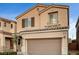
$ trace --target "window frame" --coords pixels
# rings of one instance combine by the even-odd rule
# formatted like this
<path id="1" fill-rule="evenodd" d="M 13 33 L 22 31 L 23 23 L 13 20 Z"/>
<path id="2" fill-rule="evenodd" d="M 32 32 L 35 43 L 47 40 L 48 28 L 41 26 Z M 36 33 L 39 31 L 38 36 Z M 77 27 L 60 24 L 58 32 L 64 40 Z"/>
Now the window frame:
<path id="1" fill-rule="evenodd" d="M 27 18 L 25 18 L 25 27 L 29 27 L 29 19 Z M 26 22 L 26 20 L 27 20 L 27 21 Z"/>
<path id="2" fill-rule="evenodd" d="M 8 26 L 7 25 L 6 21 L 5 23 L 4 21 L 4 27 Z"/>
<path id="3" fill-rule="evenodd" d="M 25 19 L 22 19 L 22 28 L 26 27 L 25 26 Z"/>
<path id="4" fill-rule="evenodd" d="M 13 24 L 11 24 L 11 30 L 13 28 Z"/>
<path id="5" fill-rule="evenodd" d="M 0 23 L 0 28 L 1 26 L 1 21 Z"/>
<path id="6" fill-rule="evenodd" d="M 31 27 L 34 27 L 35 25 L 35 17 L 31 17 Z"/>
<path id="7" fill-rule="evenodd" d="M 28 18 L 24 18 L 23 20 L 22 18 L 22 28 L 28 27 L 29 26 L 29 22 Z M 26 24 L 26 19 L 28 22 Z"/>
<path id="8" fill-rule="evenodd" d="M 49 23 L 54 25 L 58 24 L 58 11 L 54 11 L 56 12 L 52 12 L 48 13 L 49 17 Z M 57 14 L 56 24 L 55 22 L 51 22 L 55 20 L 52 20 L 50 16 L 52 15 L 53 16 L 55 14 Z M 53 18 L 53 17 L 52 16 L 52 18 Z"/>

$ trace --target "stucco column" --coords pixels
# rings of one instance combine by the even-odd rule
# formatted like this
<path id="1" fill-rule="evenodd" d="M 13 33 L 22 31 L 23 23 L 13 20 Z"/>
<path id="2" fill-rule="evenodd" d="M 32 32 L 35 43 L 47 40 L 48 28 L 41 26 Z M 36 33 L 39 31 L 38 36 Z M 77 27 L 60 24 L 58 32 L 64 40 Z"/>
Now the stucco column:
<path id="1" fill-rule="evenodd" d="M 13 43 L 14 49 L 12 50 L 16 52 L 16 43 Z"/>
<path id="2" fill-rule="evenodd" d="M 6 36 L 2 35 L 1 44 L 1 52 L 5 51 L 5 37 Z"/>
<path id="3" fill-rule="evenodd" d="M 26 39 L 22 39 L 23 41 L 22 42 L 22 46 L 21 50 L 22 54 L 26 54 L 27 56 L 27 40 Z"/>
<path id="4" fill-rule="evenodd" d="M 3 52 L 4 48 L 4 40 L 5 40 L 3 36 L 3 33 L 0 37 L 1 37 L 1 43 L 0 41 L 1 48 L 0 46 L 0 51 Z"/>
<path id="5" fill-rule="evenodd" d="M 67 55 L 68 53 L 68 40 L 67 42 L 68 38 L 67 33 L 65 32 L 63 33 L 64 35 L 62 39 L 62 55 Z"/>

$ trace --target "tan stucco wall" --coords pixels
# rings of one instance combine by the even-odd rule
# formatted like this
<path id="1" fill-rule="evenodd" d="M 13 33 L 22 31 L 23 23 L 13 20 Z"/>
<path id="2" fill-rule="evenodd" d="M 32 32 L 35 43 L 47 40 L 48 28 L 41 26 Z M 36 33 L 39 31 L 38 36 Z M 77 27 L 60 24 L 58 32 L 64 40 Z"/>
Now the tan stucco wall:
<path id="1" fill-rule="evenodd" d="M 49 20 L 49 16 L 48 13 L 58 11 L 58 23 L 60 26 L 61 27 L 68 27 L 68 14 L 67 13 L 68 9 L 66 8 L 57 8 L 53 7 L 44 12 L 40 14 L 40 17 L 39 15 L 39 11 L 38 13 L 37 8 L 34 9 L 24 15 L 17 19 L 17 32 L 18 32 L 28 29 L 26 30 L 33 29 L 45 28 L 45 25 L 46 27 Z M 22 19 L 26 18 L 31 19 L 31 17 L 35 17 L 35 27 L 32 27 L 22 28 Z"/>
<path id="2" fill-rule="evenodd" d="M 10 23 L 13 24 L 13 28 L 12 29 L 10 28 L 10 31 L 11 33 L 15 33 L 16 32 L 17 28 L 16 27 L 17 24 L 13 22 Z M 10 27 L 12 27 L 10 26 Z"/>
<path id="3" fill-rule="evenodd" d="M 0 20 L 2 26 L 4 25 L 2 23 L 4 22 Z M 0 30 L 2 30 L 2 27 L 0 27 Z"/>
<path id="4" fill-rule="evenodd" d="M 39 28 L 40 24 L 38 23 L 40 22 L 39 17 L 39 11 L 38 13 L 37 8 L 36 8 L 32 10 L 23 16 L 17 19 L 17 32 L 22 31 L 20 30 L 24 30 L 27 28 L 22 28 L 22 19 L 26 18 L 30 19 L 31 17 L 35 17 L 35 27 L 28 27 L 27 29 L 35 29 Z"/>
<path id="5" fill-rule="evenodd" d="M 0 19 L 1 25 L 0 30 L 7 31 L 5 32 L 15 33 L 15 29 L 16 23 L 14 22 L 9 22 L 1 20 Z M 6 27 L 4 27 L 4 22 L 6 22 Z M 13 24 L 13 28 L 11 30 L 11 24 Z"/>
<path id="6" fill-rule="evenodd" d="M 47 26 L 47 24 L 49 21 L 49 17 L 48 13 L 53 12 L 59 11 L 58 12 L 58 24 L 60 24 L 60 27 L 68 27 L 68 20 L 67 9 L 55 8 L 54 9 L 53 7 L 49 9 L 41 14 L 40 15 L 40 19 L 41 23 L 40 26 L 43 27 Z"/>

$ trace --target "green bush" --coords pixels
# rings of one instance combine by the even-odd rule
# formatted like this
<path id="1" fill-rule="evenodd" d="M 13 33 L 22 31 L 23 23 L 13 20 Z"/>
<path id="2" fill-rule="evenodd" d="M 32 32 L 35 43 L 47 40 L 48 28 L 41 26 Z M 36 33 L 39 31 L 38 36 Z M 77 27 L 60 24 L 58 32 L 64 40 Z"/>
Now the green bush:
<path id="1" fill-rule="evenodd" d="M 17 52 L 0 52 L 0 55 L 17 55 Z"/>

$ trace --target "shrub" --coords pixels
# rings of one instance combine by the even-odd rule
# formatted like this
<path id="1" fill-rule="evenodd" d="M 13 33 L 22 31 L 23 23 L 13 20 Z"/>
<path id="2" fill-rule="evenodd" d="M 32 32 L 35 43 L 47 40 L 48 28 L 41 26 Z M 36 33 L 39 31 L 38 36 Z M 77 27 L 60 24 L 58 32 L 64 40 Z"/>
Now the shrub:
<path id="1" fill-rule="evenodd" d="M 0 52 L 0 55 L 17 55 L 17 52 Z"/>

